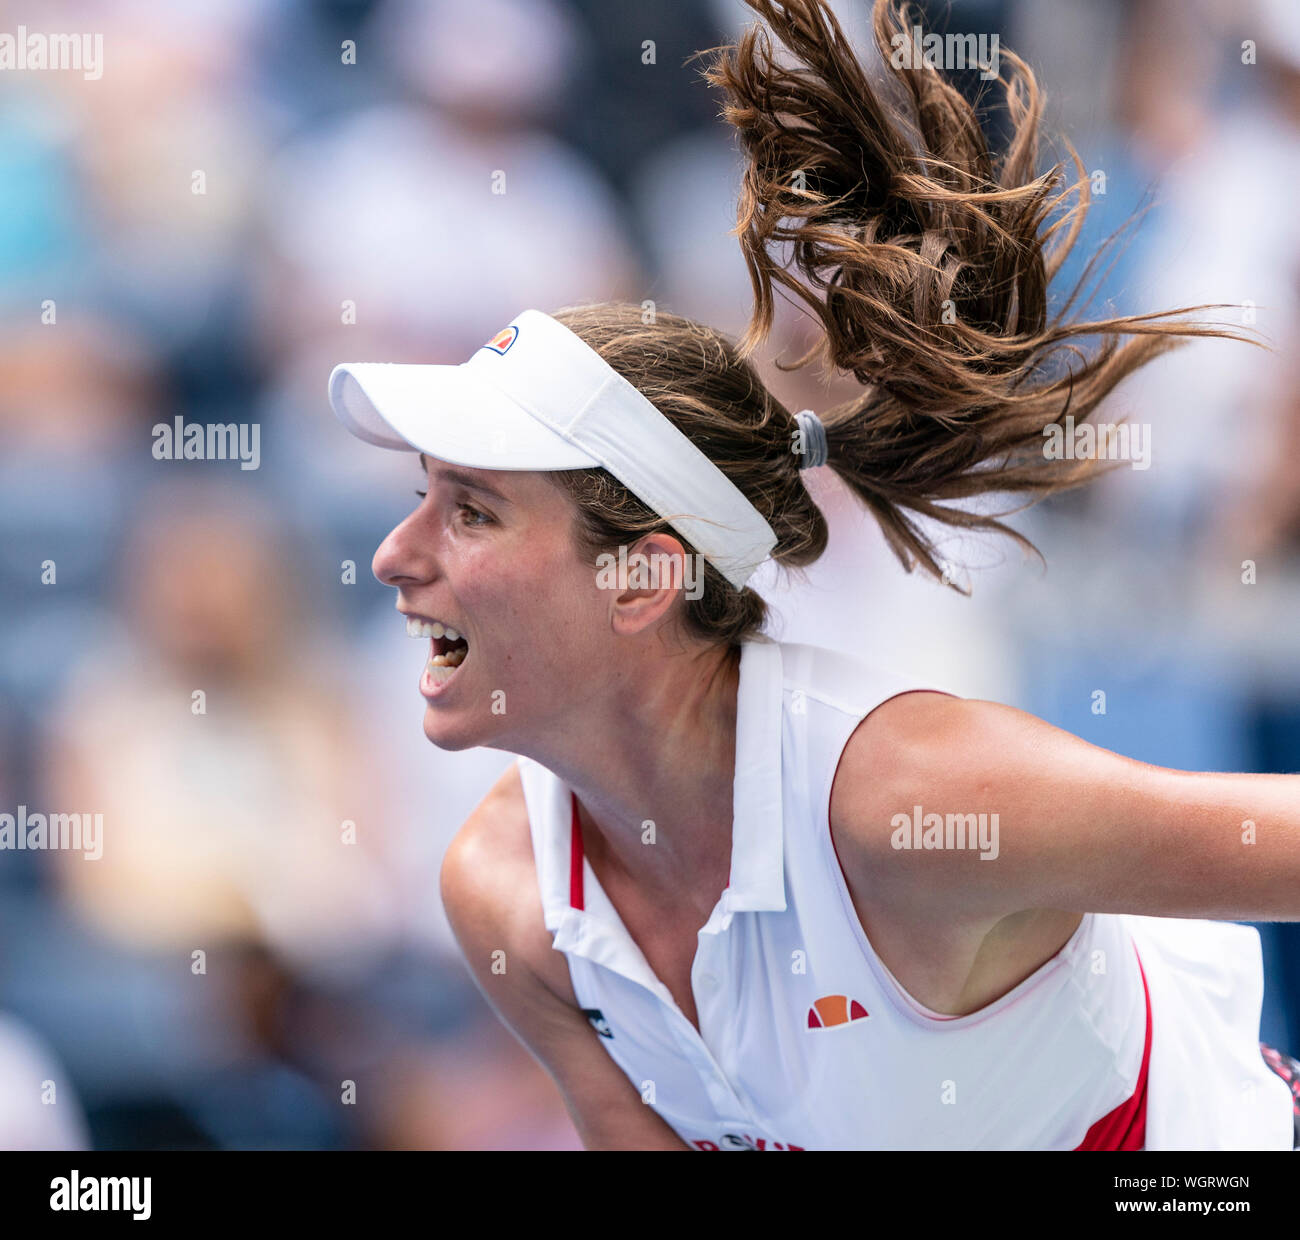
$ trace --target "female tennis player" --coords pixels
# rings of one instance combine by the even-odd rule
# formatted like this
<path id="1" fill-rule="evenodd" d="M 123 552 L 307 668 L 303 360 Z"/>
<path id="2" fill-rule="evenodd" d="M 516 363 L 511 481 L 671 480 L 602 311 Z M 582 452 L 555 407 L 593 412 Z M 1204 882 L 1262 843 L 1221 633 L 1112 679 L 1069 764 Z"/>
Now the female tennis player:
<path id="1" fill-rule="evenodd" d="M 764 602 L 745 583 L 764 559 L 807 566 L 825 549 L 827 524 L 805 486 L 803 469 L 831 467 L 874 514 L 904 565 L 940 575 L 933 545 L 914 517 L 1022 536 L 945 502 L 999 491 L 1039 498 L 1091 477 L 1093 463 L 1047 459 L 1044 429 L 1083 419 L 1133 369 L 1192 335 L 1229 334 L 1169 312 L 1088 322 L 1047 313 L 1047 283 L 1075 239 L 1088 196 L 1049 228 L 1062 170 L 1036 175 L 1040 96 L 1028 66 L 1004 50 L 999 80 L 1014 133 L 1005 155 L 992 155 L 971 107 L 934 67 L 889 63 L 912 18 L 887 0 L 873 11 L 883 81 L 859 64 L 822 0 L 747 0 L 764 20 L 708 68 L 749 155 L 738 230 L 756 291 L 754 319 L 739 345 L 702 324 L 617 303 L 521 314 L 462 365 L 342 364 L 330 378 L 331 406 L 363 440 L 420 453 L 428 490 L 374 556 L 412 635 L 431 642 L 421 681 L 426 737 L 445 750 L 488 745 L 520 756 L 455 838 L 442 865 L 442 898 L 475 980 L 499 1015 L 555 1078 L 586 1147 L 696 1150 L 1293 1148 L 1297 1064 L 1258 1042 L 1263 976 L 1256 921 L 1300 919 L 1300 775 L 1193 774 L 1141 764 L 1088 744 L 1021 711 L 907 680 L 879 660 L 766 638 Z M 861 380 L 862 396 L 822 415 L 783 408 L 746 359 L 770 328 L 774 283 L 805 299 L 824 325 L 824 359 Z"/>

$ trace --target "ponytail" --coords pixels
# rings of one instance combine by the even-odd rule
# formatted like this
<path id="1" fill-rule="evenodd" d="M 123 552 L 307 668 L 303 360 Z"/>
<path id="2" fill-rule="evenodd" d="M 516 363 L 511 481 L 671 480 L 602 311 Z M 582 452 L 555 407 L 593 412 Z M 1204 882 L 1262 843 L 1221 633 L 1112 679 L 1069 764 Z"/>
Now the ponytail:
<path id="1" fill-rule="evenodd" d="M 996 530 L 1038 555 L 1033 543 L 998 520 L 943 504 L 987 493 L 1028 494 L 1028 504 L 1096 477 L 1105 462 L 1049 459 L 1044 449 L 1046 428 L 1083 422 L 1120 381 L 1147 362 L 1198 335 L 1253 341 L 1233 331 L 1171 318 L 1211 306 L 1083 322 L 1067 317 L 1100 257 L 1096 254 L 1062 309 L 1048 318 L 1048 287 L 1079 235 L 1090 200 L 1088 179 L 1078 154 L 1065 143 L 1079 180 L 1062 190 L 1062 164 L 1036 174 L 1042 96 L 1026 62 L 1002 48 L 996 83 L 1003 93 L 1012 135 L 1004 153 L 994 156 L 970 103 L 933 66 L 893 67 L 890 55 L 916 24 L 905 0 L 875 0 L 872 27 L 884 64 L 883 82 L 868 78 L 825 0 L 745 0 L 764 21 L 717 55 L 704 76 L 726 94 L 723 116 L 736 128 L 747 156 L 737 227 L 756 302 L 738 354 L 748 357 L 772 328 L 774 285 L 782 285 L 810 307 L 825 328 L 819 344 L 787 370 L 818 359 L 858 378 L 863 394 L 822 414 L 832 467 L 875 516 L 901 564 L 947 578 L 915 514 L 955 527 Z M 1048 227 L 1047 220 L 1077 191 L 1078 202 Z M 770 34 L 784 43 L 787 53 L 774 53 Z M 1091 351 L 1078 342 L 1098 337 Z"/>

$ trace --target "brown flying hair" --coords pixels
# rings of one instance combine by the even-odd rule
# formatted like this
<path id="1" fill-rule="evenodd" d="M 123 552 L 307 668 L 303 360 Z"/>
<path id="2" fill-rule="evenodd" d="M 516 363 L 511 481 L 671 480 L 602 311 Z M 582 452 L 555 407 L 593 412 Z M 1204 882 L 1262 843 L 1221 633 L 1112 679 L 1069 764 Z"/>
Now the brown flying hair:
<path id="1" fill-rule="evenodd" d="M 706 453 L 769 521 L 778 540 L 772 557 L 790 568 L 811 564 L 827 546 L 826 521 L 804 485 L 792 443 L 795 417 L 771 395 L 748 360 L 772 327 L 774 284 L 805 302 L 824 327 L 818 344 L 788 370 L 819 360 L 856 377 L 864 390 L 852 400 L 819 413 L 828 437 L 829 465 L 875 516 L 891 548 L 909 572 L 917 565 L 956 589 L 914 513 L 954 528 L 995 530 L 1039 556 L 1032 542 L 997 518 L 943 503 L 993 493 L 1029 496 L 1024 506 L 1097 477 L 1110 461 L 1049 459 L 1043 450 L 1046 427 L 1083 422 L 1119 382 L 1145 363 L 1198 335 L 1254 341 L 1242 333 L 1177 317 L 1213 306 L 1086 321 L 1069 316 L 1112 239 L 1093 256 L 1065 303 L 1049 318 L 1047 288 L 1077 239 L 1091 200 L 1089 179 L 1074 147 L 1064 141 L 1078 181 L 1064 186 L 1063 164 L 1037 173 L 1042 94 L 1027 63 L 1003 48 L 997 78 L 1012 134 L 1004 152 L 994 155 L 971 103 L 932 65 L 893 66 L 890 54 L 920 21 L 905 0 L 875 0 L 872 22 L 884 80 L 872 81 L 824 0 L 745 0 L 765 22 L 747 29 L 736 46 L 716 49 L 704 77 L 726 95 L 723 111 L 747 154 L 736 227 L 756 297 L 750 324 L 738 343 L 703 324 L 621 302 L 571 307 L 554 313 Z M 577 505 L 580 546 L 592 557 L 669 526 L 603 469 L 555 473 Z M 708 564 L 703 597 L 684 603 L 688 632 L 732 646 L 763 625 L 766 607 L 753 589 L 735 590 Z"/>

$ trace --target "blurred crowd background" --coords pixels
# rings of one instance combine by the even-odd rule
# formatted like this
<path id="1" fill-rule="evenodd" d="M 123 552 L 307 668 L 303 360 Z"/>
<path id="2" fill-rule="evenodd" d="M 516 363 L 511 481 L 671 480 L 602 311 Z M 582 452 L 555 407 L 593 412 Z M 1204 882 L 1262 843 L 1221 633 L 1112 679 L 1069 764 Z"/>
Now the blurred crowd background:
<path id="1" fill-rule="evenodd" d="M 441 854 L 468 812 L 512 758 L 494 750 L 442 754 L 423 739 L 417 682 L 424 659 L 368 569 L 377 542 L 416 503 L 414 458 L 361 446 L 336 425 L 324 401 L 328 372 L 340 360 L 460 362 L 521 310 L 623 298 L 743 331 L 751 294 L 733 228 L 740 159 L 691 53 L 733 39 L 751 13 L 737 0 L 208 0 L 180 5 L 51 2 L 38 10 L 0 2 L 0 29 L 103 32 L 104 73 L 0 71 L 0 811 L 103 813 L 104 854 L 0 852 L 0 1144 L 110 1148 L 579 1148 L 554 1085 L 486 1008 L 459 959 L 437 897 Z M 832 476 L 812 478 L 833 526 L 829 553 L 800 580 L 764 575 L 776 637 L 834 645 L 1027 710 L 1117 752 L 1179 769 L 1293 771 L 1300 767 L 1300 317 L 1300 20 L 1289 0 L 957 0 L 930 10 L 951 31 L 996 33 L 1040 72 L 1053 130 L 1064 129 L 1102 185 L 1064 288 L 1092 249 L 1140 206 L 1148 211 L 1104 279 L 1099 296 L 1122 313 L 1226 302 L 1223 321 L 1256 326 L 1277 351 L 1197 341 L 1121 387 L 1112 410 L 1152 427 L 1152 461 L 1013 519 L 1045 552 L 1047 571 L 1004 541 L 950 539 L 952 564 L 970 566 L 971 599 L 904 573 Z M 260 467 L 154 459 L 152 427 L 175 419 L 260 426 Z M 1300 926 L 1266 925 L 1265 1041 L 1300 1053 Z M 784 307 L 762 366 L 789 407 L 823 409 L 854 391 L 841 379 L 771 365 L 801 355 L 812 338 L 808 319 Z M 854 38 L 865 39 L 867 0 L 835 5 Z"/>

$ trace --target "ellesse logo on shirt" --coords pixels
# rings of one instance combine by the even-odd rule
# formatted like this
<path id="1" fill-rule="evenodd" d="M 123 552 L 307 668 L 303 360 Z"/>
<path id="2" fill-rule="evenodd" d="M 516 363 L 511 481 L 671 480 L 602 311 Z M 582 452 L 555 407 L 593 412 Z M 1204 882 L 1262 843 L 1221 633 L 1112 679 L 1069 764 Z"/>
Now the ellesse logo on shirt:
<path id="1" fill-rule="evenodd" d="M 817 999 L 807 1011 L 807 1030 L 821 1030 L 844 1026 L 856 1021 L 867 1019 L 869 1014 L 863 1005 L 857 1000 L 843 994 L 831 994 Z"/>

